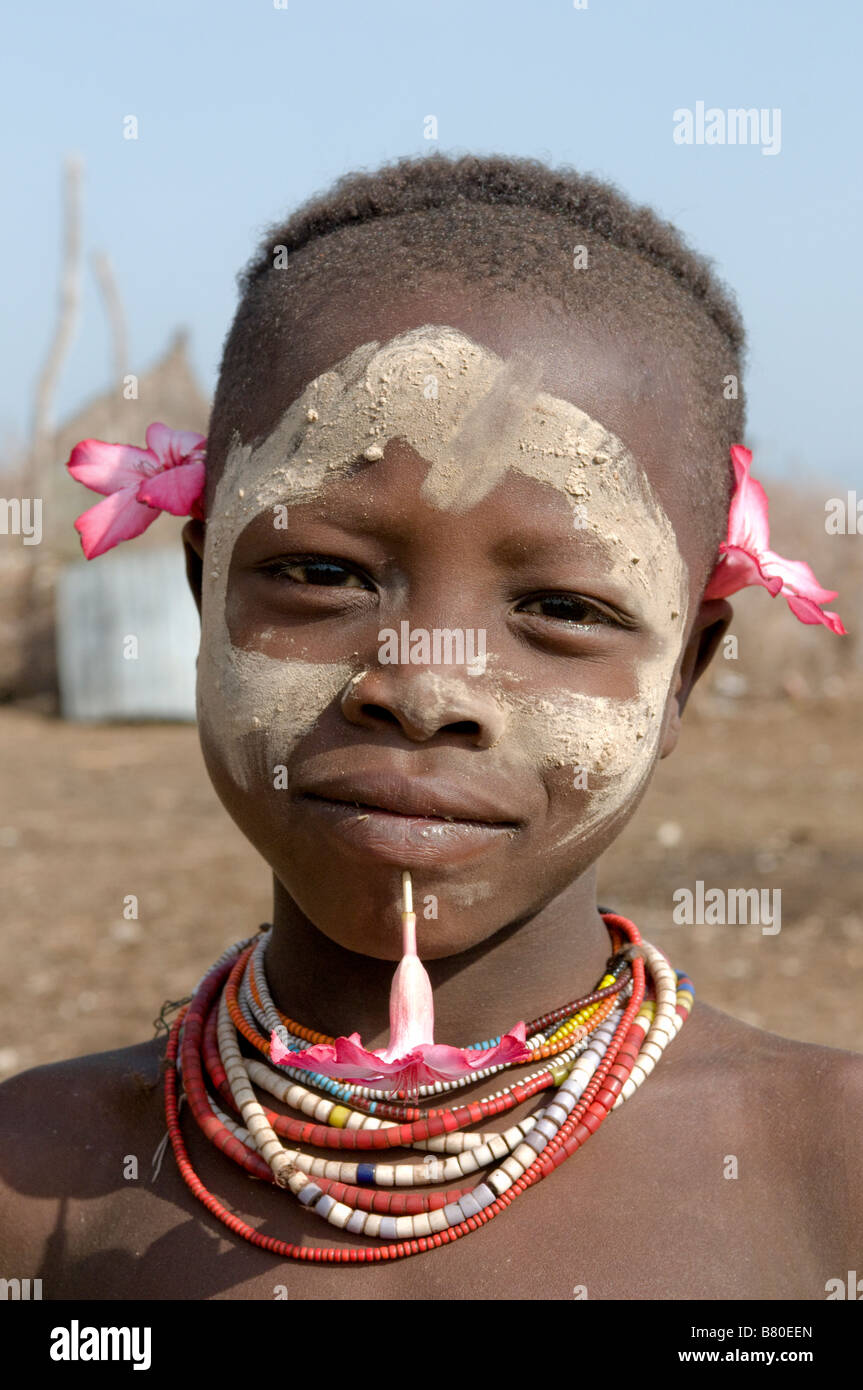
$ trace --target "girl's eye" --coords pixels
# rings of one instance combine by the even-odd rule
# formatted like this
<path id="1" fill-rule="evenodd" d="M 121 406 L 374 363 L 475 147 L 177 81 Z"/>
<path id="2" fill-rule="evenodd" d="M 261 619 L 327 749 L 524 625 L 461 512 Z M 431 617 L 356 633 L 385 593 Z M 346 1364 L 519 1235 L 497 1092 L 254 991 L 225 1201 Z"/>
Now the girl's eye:
<path id="1" fill-rule="evenodd" d="M 359 572 L 344 564 L 331 560 L 297 557 L 275 559 L 262 567 L 269 574 L 275 578 L 284 580 L 301 585 L 367 589 L 372 587 Z"/>
<path id="2" fill-rule="evenodd" d="M 578 596 L 552 594 L 525 601 L 517 611 L 540 616 L 581 626 L 610 625 L 617 625 L 617 619 L 608 611 L 596 604 Z"/>

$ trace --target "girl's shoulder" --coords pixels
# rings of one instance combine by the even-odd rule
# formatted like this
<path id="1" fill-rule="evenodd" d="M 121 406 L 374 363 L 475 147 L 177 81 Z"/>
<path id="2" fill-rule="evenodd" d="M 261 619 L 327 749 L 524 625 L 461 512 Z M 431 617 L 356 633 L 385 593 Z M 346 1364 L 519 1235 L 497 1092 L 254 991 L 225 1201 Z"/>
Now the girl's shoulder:
<path id="1" fill-rule="evenodd" d="M 819 1198 L 833 1200 L 837 1214 L 856 1212 L 858 1240 L 863 1230 L 863 1053 L 791 1039 L 747 1023 L 700 1002 L 668 1052 L 668 1077 L 689 1094 L 695 1107 L 710 1108 L 756 1139 L 762 1150 L 771 1152 L 773 1162 L 805 1187 L 818 1188 Z"/>
<path id="2" fill-rule="evenodd" d="M 119 1102 L 125 1107 L 137 1100 L 145 1105 L 160 1088 L 165 1041 L 163 1036 L 134 1045 L 43 1064 L 12 1076 L 0 1083 L 0 1128 L 6 1145 L 10 1132 L 21 1138 L 39 1120 L 49 1133 L 59 1132 L 60 1124 L 91 1122 L 101 1114 L 113 1115 Z"/>
<path id="3" fill-rule="evenodd" d="M 41 1065 L 8 1078 L 0 1086 L 0 1244 L 7 1265 L 16 1254 L 29 1266 L 31 1255 L 38 1259 L 62 1224 L 69 1205 L 100 1196 L 106 1167 L 125 1168 L 131 1175 L 164 1132 L 161 1077 L 165 1037 L 137 1045 Z"/>
<path id="4" fill-rule="evenodd" d="M 863 1103 L 863 1053 L 792 1039 L 748 1023 L 700 1001 L 666 1056 L 674 1058 L 682 1076 L 707 1081 L 711 1075 L 720 1086 L 738 1091 L 757 1085 L 764 1105 L 783 1103 L 816 1108 L 820 1118 L 829 1114 L 838 1120 L 859 1118 L 845 1111 L 852 1099 Z"/>

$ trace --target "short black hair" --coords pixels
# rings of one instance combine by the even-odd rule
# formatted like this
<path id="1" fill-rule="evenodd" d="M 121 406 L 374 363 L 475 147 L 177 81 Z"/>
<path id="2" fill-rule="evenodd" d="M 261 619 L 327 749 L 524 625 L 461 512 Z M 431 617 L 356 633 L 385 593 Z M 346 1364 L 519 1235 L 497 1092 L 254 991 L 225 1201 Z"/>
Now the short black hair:
<path id="1" fill-rule="evenodd" d="M 239 279 L 240 303 L 225 344 L 208 436 L 215 467 L 219 468 L 235 430 L 246 441 L 261 362 L 288 350 L 302 328 L 304 304 L 315 281 L 318 293 L 356 297 L 364 275 L 382 277 L 397 288 L 415 288 L 430 271 L 451 272 L 467 284 L 481 284 L 500 292 L 540 292 L 565 311 L 590 309 L 624 329 L 633 306 L 656 331 L 656 342 L 671 341 L 684 348 L 698 394 L 691 413 L 699 436 L 692 439 L 692 468 L 683 479 L 709 558 L 725 535 L 733 479 L 728 448 L 743 439 L 745 416 L 742 371 L 745 342 L 743 324 L 733 297 L 715 274 L 709 260 L 691 249 L 677 230 L 648 207 L 635 205 L 610 183 L 566 166 L 553 169 L 535 158 L 469 155 L 453 157 L 435 151 L 424 157 L 403 157 L 372 172 L 349 172 L 270 229 Z M 590 274 L 572 274 L 573 244 L 589 246 Z M 287 254 L 288 269 L 275 268 Z"/>

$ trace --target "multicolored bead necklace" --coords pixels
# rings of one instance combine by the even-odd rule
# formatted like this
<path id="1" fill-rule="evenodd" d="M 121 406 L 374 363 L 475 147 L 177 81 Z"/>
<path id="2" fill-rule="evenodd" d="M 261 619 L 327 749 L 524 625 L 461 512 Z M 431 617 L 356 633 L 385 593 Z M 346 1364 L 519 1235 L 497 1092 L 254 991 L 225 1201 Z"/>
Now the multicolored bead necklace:
<path id="1" fill-rule="evenodd" d="M 442 1246 L 482 1226 L 571 1156 L 644 1081 L 687 1017 L 695 997 L 692 984 L 622 916 L 602 912 L 614 949 L 605 974 L 593 992 L 527 1024 L 530 1061 L 548 1063 L 524 1078 L 481 1099 L 453 1108 L 420 1109 L 401 1097 L 248 1058 L 240 1051 L 240 1036 L 266 1059 L 272 1027 L 282 1028 L 293 1049 L 331 1040 L 278 1013 L 272 1002 L 263 966 L 271 928 L 230 948 L 208 972 L 169 1032 L 165 1102 L 169 1138 L 184 1182 L 207 1209 L 237 1235 L 282 1258 L 331 1263 L 364 1263 L 401 1258 Z M 315 1247 L 294 1244 L 263 1235 L 229 1212 L 203 1185 L 190 1164 L 179 1121 L 178 1081 L 199 1128 L 215 1146 L 254 1176 L 291 1191 L 304 1206 L 338 1229 L 387 1242 L 379 1247 Z M 407 1148 L 427 1154 L 422 1164 L 342 1161 L 300 1153 L 299 1143 L 334 1151 L 368 1152 Z M 554 1086 L 552 1101 L 503 1132 L 470 1129 Z M 494 1067 L 420 1089 L 431 1095 L 469 1085 L 506 1067 Z M 295 1119 L 266 1108 L 255 1094 L 254 1085 L 308 1119 Z M 414 1190 L 461 1180 L 497 1163 L 478 1185 L 426 1192 Z"/>

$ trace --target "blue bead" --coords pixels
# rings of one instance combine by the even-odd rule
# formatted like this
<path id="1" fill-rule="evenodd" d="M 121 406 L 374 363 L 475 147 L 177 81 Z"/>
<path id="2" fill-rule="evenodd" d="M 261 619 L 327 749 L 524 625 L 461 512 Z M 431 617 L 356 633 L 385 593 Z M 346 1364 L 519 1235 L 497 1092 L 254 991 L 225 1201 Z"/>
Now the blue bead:
<path id="1" fill-rule="evenodd" d="M 463 1219 L 477 1215 L 482 1208 L 472 1193 L 466 1193 L 457 1204 L 461 1211 Z"/>
<path id="2" fill-rule="evenodd" d="M 366 1163 L 360 1163 L 357 1167 L 357 1183 L 364 1185 L 373 1185 L 375 1180 L 375 1169 L 373 1165 Z"/>

